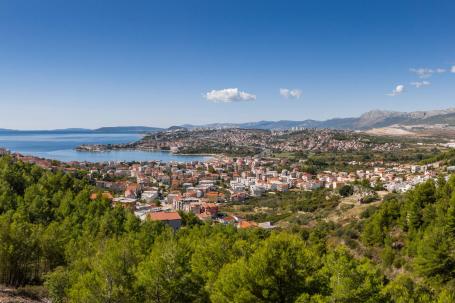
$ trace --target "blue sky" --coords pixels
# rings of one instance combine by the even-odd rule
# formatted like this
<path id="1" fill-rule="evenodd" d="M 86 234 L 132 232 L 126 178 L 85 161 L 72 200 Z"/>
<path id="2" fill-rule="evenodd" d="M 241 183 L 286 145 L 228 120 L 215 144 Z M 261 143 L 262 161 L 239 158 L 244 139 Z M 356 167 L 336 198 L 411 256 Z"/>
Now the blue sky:
<path id="1" fill-rule="evenodd" d="M 233 122 L 288 119 L 297 120 L 355 116 L 372 109 L 408 111 L 455 107 L 455 73 L 450 72 L 455 63 L 455 1 L 326 1 L 322 0 L 304 1 L 191 1 L 92 1 L 0 0 L 0 128 L 41 129 L 127 125 L 167 126 L 186 123 Z"/>

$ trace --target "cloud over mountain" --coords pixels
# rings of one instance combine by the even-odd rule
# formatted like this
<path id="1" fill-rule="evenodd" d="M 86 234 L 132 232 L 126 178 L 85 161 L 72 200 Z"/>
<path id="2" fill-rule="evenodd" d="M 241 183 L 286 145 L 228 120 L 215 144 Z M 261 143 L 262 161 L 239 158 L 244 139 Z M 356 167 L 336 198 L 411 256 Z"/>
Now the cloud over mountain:
<path id="1" fill-rule="evenodd" d="M 389 96 L 395 96 L 399 95 L 404 92 L 405 88 L 405 86 L 401 84 L 397 85 L 396 86 L 391 93 L 387 94 Z"/>

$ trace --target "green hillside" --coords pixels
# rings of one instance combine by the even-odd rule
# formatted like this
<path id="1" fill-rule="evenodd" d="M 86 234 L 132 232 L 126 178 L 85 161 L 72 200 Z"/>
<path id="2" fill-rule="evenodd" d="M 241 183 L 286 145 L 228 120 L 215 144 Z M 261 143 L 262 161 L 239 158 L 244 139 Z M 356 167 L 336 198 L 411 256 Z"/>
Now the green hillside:
<path id="1" fill-rule="evenodd" d="M 140 221 L 132 214 L 120 208 L 112 208 L 107 200 L 90 200 L 89 195 L 94 190 L 84 179 L 59 172 L 54 173 L 4 157 L 0 161 L 0 284 L 16 287 L 27 285 L 43 286 L 52 302 L 348 302 L 455 302 L 455 176 L 447 182 L 426 183 L 405 195 L 389 195 L 381 205 L 362 216 L 362 220 L 342 226 L 321 221 L 313 227 L 271 231 L 258 229 L 238 230 L 231 226 L 203 224 L 194 218 L 185 217 L 185 226 L 175 233 L 161 224 Z M 320 204 L 326 199 L 322 194 Z"/>

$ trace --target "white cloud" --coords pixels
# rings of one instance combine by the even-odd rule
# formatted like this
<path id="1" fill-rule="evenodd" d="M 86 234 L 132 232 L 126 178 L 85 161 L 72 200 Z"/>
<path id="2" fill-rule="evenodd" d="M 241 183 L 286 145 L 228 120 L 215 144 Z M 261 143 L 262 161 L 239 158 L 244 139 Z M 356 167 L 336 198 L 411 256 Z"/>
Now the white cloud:
<path id="1" fill-rule="evenodd" d="M 223 102 L 227 103 L 241 101 L 251 101 L 256 100 L 256 95 L 241 91 L 237 88 L 227 88 L 225 89 L 217 90 L 213 90 L 205 94 L 205 98 L 209 101 L 214 102 Z"/>
<path id="2" fill-rule="evenodd" d="M 280 88 L 280 95 L 286 98 L 290 98 L 299 99 L 302 95 L 302 91 L 299 89 L 294 89 Z"/>
<path id="3" fill-rule="evenodd" d="M 392 92 L 386 95 L 391 96 L 396 96 L 404 92 L 405 88 L 405 86 L 401 84 L 397 85 L 396 86 Z"/>
<path id="4" fill-rule="evenodd" d="M 428 81 L 424 80 L 422 81 L 418 81 L 409 83 L 412 84 L 410 85 L 417 87 L 415 88 L 420 88 L 424 86 L 428 86 L 432 84 Z"/>
<path id="5" fill-rule="evenodd" d="M 433 74 L 438 73 L 442 73 L 446 72 L 446 70 L 442 68 L 431 69 L 429 68 L 411 68 L 410 71 L 416 74 L 420 78 L 428 78 L 432 76 Z"/>
<path id="6" fill-rule="evenodd" d="M 455 73 L 455 65 L 451 67 L 451 72 L 454 73 Z"/>

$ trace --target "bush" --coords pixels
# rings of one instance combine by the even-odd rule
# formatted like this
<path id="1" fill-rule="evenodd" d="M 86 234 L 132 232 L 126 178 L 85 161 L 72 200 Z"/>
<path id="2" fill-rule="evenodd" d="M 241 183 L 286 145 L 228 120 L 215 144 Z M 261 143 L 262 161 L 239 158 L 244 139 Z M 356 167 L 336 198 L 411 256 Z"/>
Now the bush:
<path id="1" fill-rule="evenodd" d="M 373 206 L 370 206 L 364 210 L 360 215 L 360 218 L 365 219 L 369 218 L 377 211 L 377 207 Z"/>
<path id="2" fill-rule="evenodd" d="M 347 197 L 353 195 L 354 191 L 354 188 L 350 185 L 345 185 L 339 189 L 339 194 L 344 197 Z"/>

